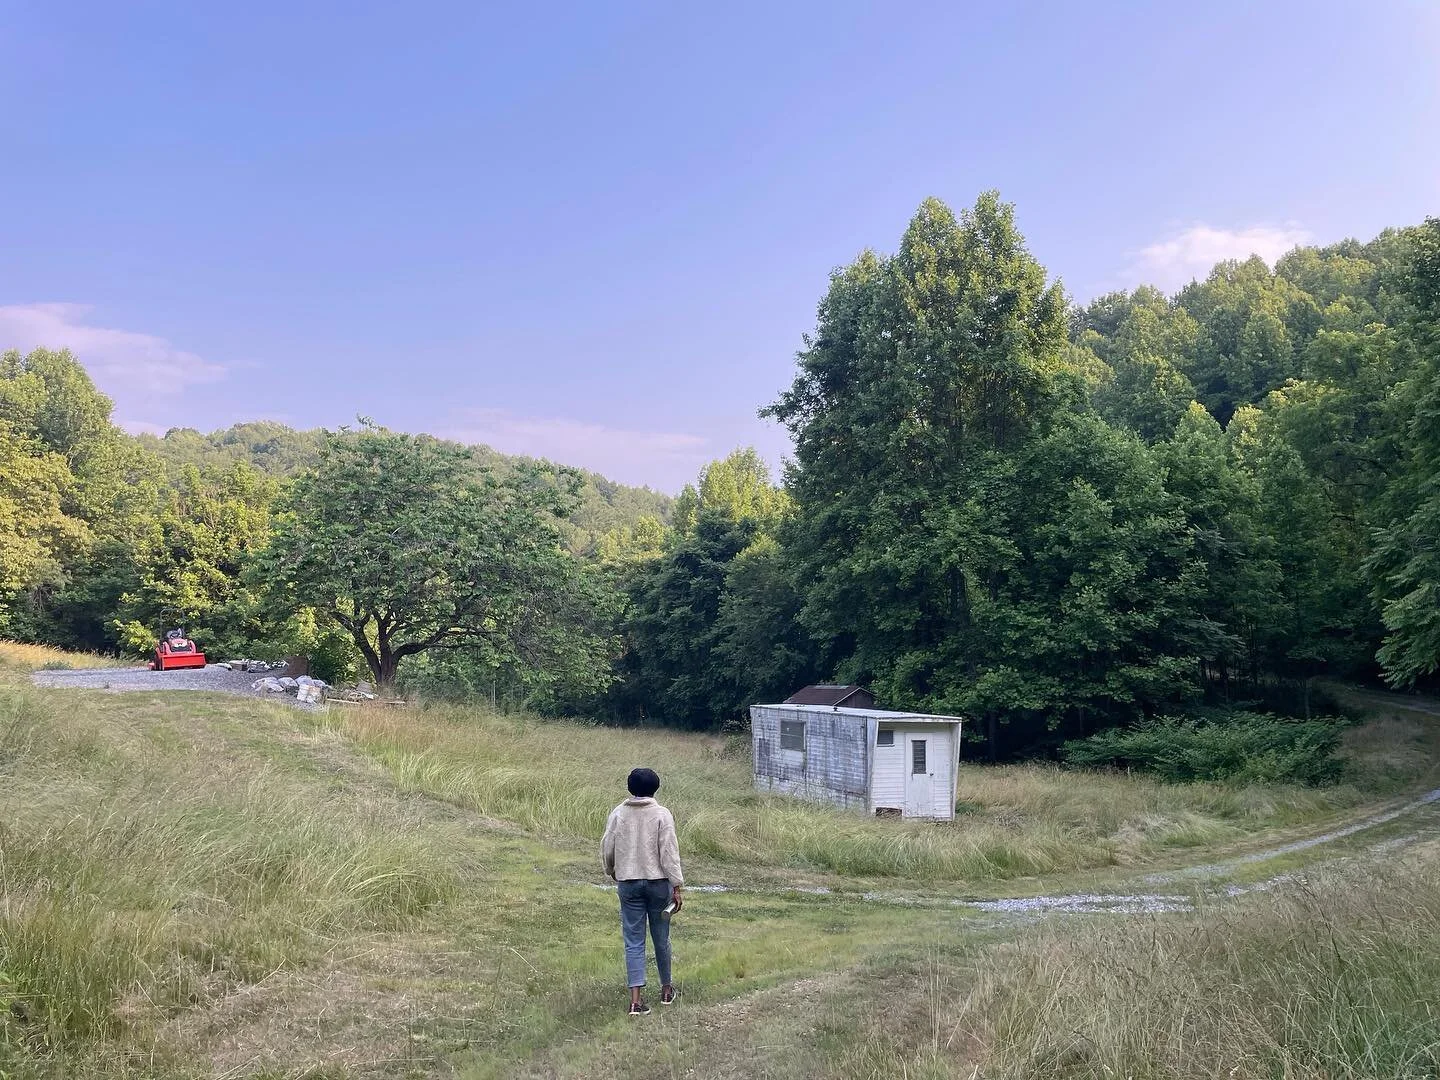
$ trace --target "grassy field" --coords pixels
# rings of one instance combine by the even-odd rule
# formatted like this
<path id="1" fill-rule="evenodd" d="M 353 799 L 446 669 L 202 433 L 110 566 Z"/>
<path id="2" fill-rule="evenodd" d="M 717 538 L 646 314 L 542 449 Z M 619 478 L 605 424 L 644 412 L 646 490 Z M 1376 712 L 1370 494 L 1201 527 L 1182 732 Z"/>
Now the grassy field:
<path id="1" fill-rule="evenodd" d="M 1218 784 L 1166 785 L 1142 776 L 1078 772 L 1045 766 L 961 766 L 959 828 L 871 819 L 793 800 L 762 797 L 752 791 L 748 740 L 596 727 L 515 717 L 483 717 L 473 710 L 438 707 L 417 713 L 400 710 L 335 710 L 315 723 L 381 763 L 399 786 L 507 821 L 554 842 L 590 844 L 599 833 L 632 761 L 650 763 L 664 777 L 663 797 L 675 811 L 684 849 L 720 881 L 806 874 L 832 887 L 868 888 L 887 877 L 984 891 L 996 881 L 1112 866 L 1148 865 L 1280 828 L 1309 824 L 1406 788 L 1435 773 L 1440 747 L 1435 730 L 1413 717 L 1387 717 L 1347 734 L 1351 782 L 1321 789 L 1298 787 L 1235 787 Z"/>
<path id="2" fill-rule="evenodd" d="M 955 826 L 903 825 L 755 797 L 743 748 L 721 739 L 602 729 L 461 711 L 354 707 L 316 714 L 238 697 L 36 691 L 24 671 L 49 663 L 82 661 L 0 644 L 0 1077 L 187 1077 L 630 1076 L 643 1060 L 646 1075 L 836 1077 L 1433 1075 L 1437 962 L 1436 856 L 1424 845 L 1382 875 L 1316 876 L 1307 884 L 1184 915 L 1111 922 L 1076 917 L 1035 926 L 959 907 L 867 902 L 866 890 L 933 898 L 1070 884 L 1249 849 L 1426 781 L 1436 758 L 1432 724 L 1402 711 L 1351 732 L 1352 782 L 1326 791 L 1161 786 L 1138 778 L 966 767 L 960 781 L 966 812 Z M 695 894 L 676 930 L 682 1005 L 638 1023 L 625 1019 L 613 894 L 600 885 L 594 840 L 631 764 L 643 761 L 662 771 L 694 883 L 723 882 L 736 891 Z"/>
<path id="3" fill-rule="evenodd" d="M 115 667 L 123 666 L 125 661 L 97 654 L 67 652 L 40 645 L 34 645 L 0 639 L 0 667 L 16 670 L 61 670 Z"/>

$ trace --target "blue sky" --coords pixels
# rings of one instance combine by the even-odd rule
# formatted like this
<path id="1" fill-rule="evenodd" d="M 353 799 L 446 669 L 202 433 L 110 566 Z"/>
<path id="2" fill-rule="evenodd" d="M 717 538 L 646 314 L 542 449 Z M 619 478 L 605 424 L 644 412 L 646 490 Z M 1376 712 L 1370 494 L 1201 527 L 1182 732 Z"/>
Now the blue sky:
<path id="1" fill-rule="evenodd" d="M 787 439 L 754 412 L 785 386 L 830 271 L 868 246 L 891 251 L 918 202 L 932 194 L 960 207 L 991 186 L 1014 204 L 1032 250 L 1079 300 L 1147 280 L 1173 289 L 1223 256 L 1278 255 L 1298 241 L 1327 242 L 1440 213 L 1440 6 L 1427 0 L 1364 3 L 619 5 L 0 3 L 0 347 L 71 346 L 133 430 L 210 429 L 257 417 L 332 427 L 363 413 L 393 427 L 429 431 L 595 468 L 617 479 L 674 491 L 706 461 L 749 443 L 777 464 Z"/>

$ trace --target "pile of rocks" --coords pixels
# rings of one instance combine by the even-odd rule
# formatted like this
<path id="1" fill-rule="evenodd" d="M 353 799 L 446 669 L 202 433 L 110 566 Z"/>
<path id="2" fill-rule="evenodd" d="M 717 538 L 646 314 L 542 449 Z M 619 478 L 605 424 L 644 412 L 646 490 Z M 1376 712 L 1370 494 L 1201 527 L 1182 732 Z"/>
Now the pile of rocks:
<path id="1" fill-rule="evenodd" d="M 375 701 L 377 697 L 370 683 L 360 681 L 352 688 L 335 688 L 330 690 L 327 695 L 329 700 L 349 702 Z"/>
<path id="2" fill-rule="evenodd" d="M 274 693 L 286 693 L 295 695 L 300 703 L 319 704 L 324 701 L 328 684 L 322 680 L 303 675 L 296 678 L 269 676 L 254 681 L 251 685 L 252 690 Z"/>
<path id="3" fill-rule="evenodd" d="M 242 659 L 222 662 L 216 666 L 234 671 L 254 673 L 260 673 L 285 670 L 287 662 L 283 660 L 269 662 L 256 659 Z"/>

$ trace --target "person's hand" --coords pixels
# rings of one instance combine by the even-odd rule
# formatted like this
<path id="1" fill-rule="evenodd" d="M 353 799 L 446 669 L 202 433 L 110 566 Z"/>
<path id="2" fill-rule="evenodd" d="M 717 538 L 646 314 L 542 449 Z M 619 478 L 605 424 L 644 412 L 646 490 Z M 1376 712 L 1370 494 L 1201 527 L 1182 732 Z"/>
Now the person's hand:
<path id="1" fill-rule="evenodd" d="M 683 906 L 682 888 L 674 885 L 673 890 L 672 898 L 674 906 L 674 912 L 679 913 Z"/>

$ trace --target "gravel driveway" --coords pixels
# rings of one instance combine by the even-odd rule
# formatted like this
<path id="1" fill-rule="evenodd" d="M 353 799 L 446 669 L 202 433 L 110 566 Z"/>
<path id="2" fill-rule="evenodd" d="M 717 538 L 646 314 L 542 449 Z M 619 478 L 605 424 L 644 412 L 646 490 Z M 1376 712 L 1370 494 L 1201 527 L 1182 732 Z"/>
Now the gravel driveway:
<path id="1" fill-rule="evenodd" d="M 32 676 L 35 684 L 45 687 L 103 690 L 114 692 L 179 690 L 209 691 L 263 697 L 294 703 L 293 695 L 270 694 L 263 690 L 251 690 L 251 683 L 264 676 L 246 672 L 236 672 L 214 664 L 201 668 L 177 669 L 166 671 L 152 671 L 145 667 L 35 671 Z"/>

